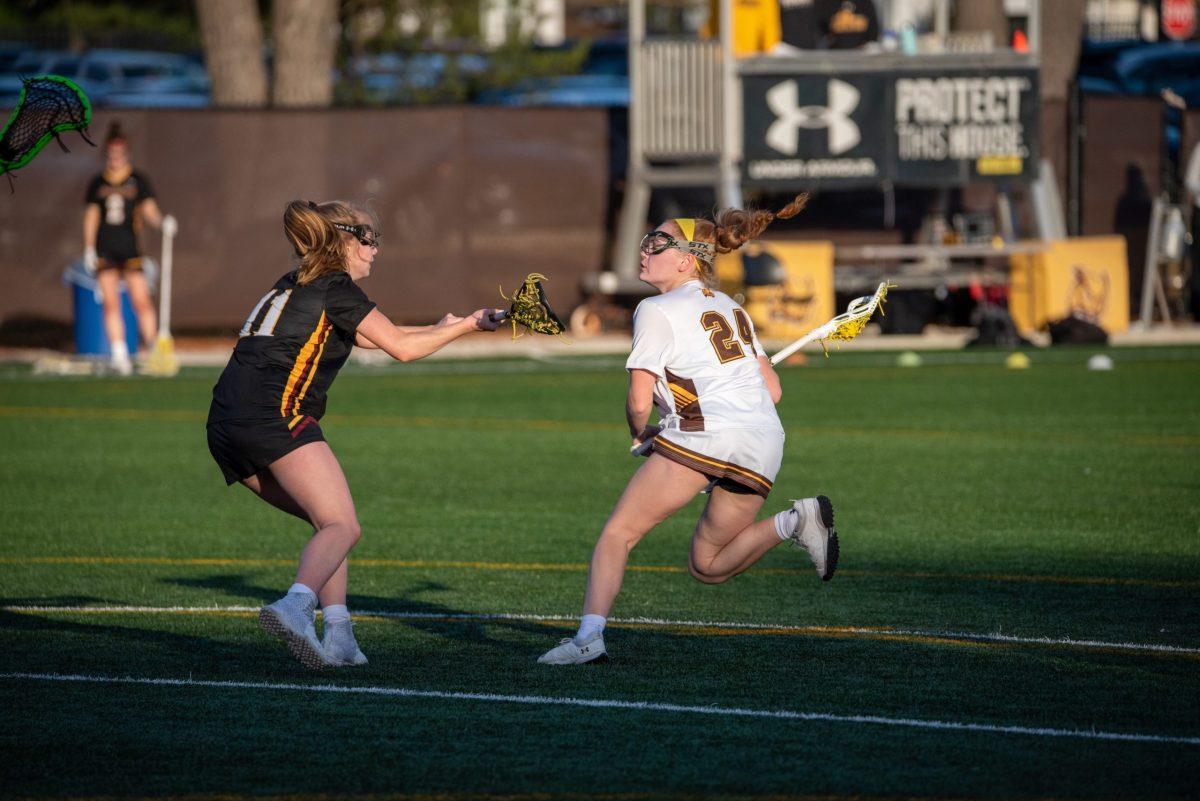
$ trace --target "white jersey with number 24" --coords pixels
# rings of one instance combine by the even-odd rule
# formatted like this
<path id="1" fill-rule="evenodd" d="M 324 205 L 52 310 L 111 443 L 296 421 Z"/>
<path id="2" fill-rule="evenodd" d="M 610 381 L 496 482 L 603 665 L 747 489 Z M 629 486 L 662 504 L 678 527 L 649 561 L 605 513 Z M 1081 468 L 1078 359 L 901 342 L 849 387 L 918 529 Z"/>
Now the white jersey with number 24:
<path id="1" fill-rule="evenodd" d="M 705 288 L 699 280 L 688 282 L 668 292 L 641 301 L 634 314 L 633 347 L 625 368 L 646 370 L 656 375 L 655 402 L 663 413 L 678 415 L 681 431 L 717 431 L 729 429 L 779 429 L 783 430 L 760 370 L 759 355 L 765 355 L 748 314 L 726 294 Z"/>

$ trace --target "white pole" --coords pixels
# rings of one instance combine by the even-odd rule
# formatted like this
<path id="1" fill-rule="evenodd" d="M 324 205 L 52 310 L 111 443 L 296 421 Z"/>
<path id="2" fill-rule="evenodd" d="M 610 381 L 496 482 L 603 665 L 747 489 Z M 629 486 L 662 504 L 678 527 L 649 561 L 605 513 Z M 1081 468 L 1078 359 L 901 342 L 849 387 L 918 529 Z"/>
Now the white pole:
<path id="1" fill-rule="evenodd" d="M 720 163 L 720 183 L 718 201 L 723 206 L 737 208 L 742 205 L 739 164 L 741 157 L 741 130 L 742 122 L 740 84 L 733 46 L 734 37 L 733 0 L 719 0 L 721 53 L 723 130 Z"/>
<path id="2" fill-rule="evenodd" d="M 169 335 L 172 283 L 173 241 L 176 230 L 175 219 L 169 216 L 163 220 L 162 235 L 161 276 L 160 283 L 159 336 Z"/>

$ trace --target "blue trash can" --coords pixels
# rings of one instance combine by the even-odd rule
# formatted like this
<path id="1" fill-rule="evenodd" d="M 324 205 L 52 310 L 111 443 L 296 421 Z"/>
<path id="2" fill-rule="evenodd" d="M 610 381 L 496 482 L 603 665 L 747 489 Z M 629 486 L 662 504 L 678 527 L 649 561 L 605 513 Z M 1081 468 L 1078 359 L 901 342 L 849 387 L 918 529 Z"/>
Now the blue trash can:
<path id="1" fill-rule="evenodd" d="M 63 281 L 71 286 L 73 295 L 74 333 L 76 353 L 84 355 L 111 356 L 111 348 L 104 328 L 102 299 L 95 277 L 88 274 L 81 259 L 70 265 L 63 274 Z M 139 337 L 137 320 L 124 283 L 120 283 L 121 308 L 125 327 L 125 336 L 130 355 L 137 352 Z"/>

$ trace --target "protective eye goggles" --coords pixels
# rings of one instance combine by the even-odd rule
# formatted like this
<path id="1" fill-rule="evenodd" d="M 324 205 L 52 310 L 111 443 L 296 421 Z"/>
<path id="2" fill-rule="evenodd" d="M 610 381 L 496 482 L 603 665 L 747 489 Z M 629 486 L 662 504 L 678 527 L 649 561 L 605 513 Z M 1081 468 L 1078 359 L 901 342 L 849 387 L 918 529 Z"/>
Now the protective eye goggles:
<path id="1" fill-rule="evenodd" d="M 380 236 L 370 225 L 358 225 L 352 226 L 339 223 L 333 223 L 335 228 L 352 234 L 363 246 L 377 248 L 379 247 Z"/>
<path id="2" fill-rule="evenodd" d="M 656 255 L 670 248 L 695 256 L 706 263 L 710 263 L 713 259 L 714 248 L 711 244 L 686 240 L 679 240 L 664 231 L 656 230 L 645 235 L 641 241 L 639 248 L 642 253 L 648 255 Z"/>

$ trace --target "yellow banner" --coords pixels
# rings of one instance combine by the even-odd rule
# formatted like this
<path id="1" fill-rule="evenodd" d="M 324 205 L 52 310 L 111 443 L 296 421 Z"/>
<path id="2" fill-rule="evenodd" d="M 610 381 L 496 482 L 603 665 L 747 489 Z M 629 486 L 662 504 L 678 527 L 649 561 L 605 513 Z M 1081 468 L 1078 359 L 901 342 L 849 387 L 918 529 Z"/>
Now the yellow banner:
<path id="1" fill-rule="evenodd" d="M 1011 268 L 1009 308 L 1017 328 L 1024 332 L 1044 329 L 1048 323 L 1071 316 L 1094 323 L 1111 334 L 1127 331 L 1129 324 L 1129 292 L 1125 239 L 1119 236 L 1077 238 L 1046 243 L 1046 249 L 1038 253 L 1011 256 Z"/>
<path id="2" fill-rule="evenodd" d="M 722 291 L 740 301 L 750 316 L 760 337 L 772 339 L 796 339 L 834 316 L 833 264 L 834 260 L 833 242 L 824 241 L 804 242 L 783 242 L 755 241 L 732 253 L 717 256 L 716 269 Z"/>

